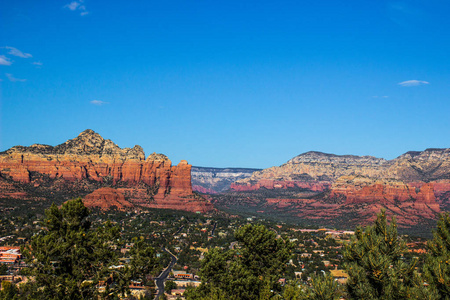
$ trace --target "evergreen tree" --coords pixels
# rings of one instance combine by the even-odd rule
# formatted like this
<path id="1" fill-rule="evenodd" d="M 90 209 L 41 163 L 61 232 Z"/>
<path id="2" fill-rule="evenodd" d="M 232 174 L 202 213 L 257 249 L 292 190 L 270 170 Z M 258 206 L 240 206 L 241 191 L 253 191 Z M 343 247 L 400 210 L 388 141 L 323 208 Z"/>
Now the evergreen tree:
<path id="1" fill-rule="evenodd" d="M 424 271 L 425 277 L 431 289 L 435 291 L 438 295 L 438 299 L 450 299 L 450 218 L 448 213 L 440 215 L 437 225 L 437 227 L 433 234 L 433 239 L 428 242 L 428 254 L 424 266 Z"/>
<path id="2" fill-rule="evenodd" d="M 130 251 L 132 258 L 129 266 L 118 266 L 120 237 L 118 227 L 113 226 L 108 222 L 96 229 L 91 228 L 91 224 L 88 220 L 89 211 L 84 205 L 80 198 L 65 202 L 60 208 L 53 204 L 46 212 L 46 216 L 42 223 L 43 230 L 33 237 L 30 244 L 22 249 L 26 262 L 30 267 L 28 271 L 35 278 L 21 289 L 21 293 L 24 298 L 31 299 L 93 299 L 99 296 L 106 299 L 115 298 L 119 295 L 126 296 L 129 292 L 129 286 L 132 279 L 141 278 L 149 273 L 151 269 L 155 264 L 154 250 L 141 242 L 136 243 L 134 248 Z M 101 280 L 107 282 L 106 291 L 99 293 L 98 284 Z"/>
<path id="3" fill-rule="evenodd" d="M 341 288 L 331 275 L 330 273 L 326 275 L 313 275 L 310 283 L 310 287 L 304 288 L 304 293 L 302 293 L 298 299 L 305 300 L 309 299 L 310 300 L 337 300 L 341 298 L 342 294 Z"/>
<path id="4" fill-rule="evenodd" d="M 2 281 L 1 284 L 0 295 L 0 299 L 3 300 L 14 300 L 18 299 L 19 295 L 18 290 L 15 284 L 11 282 L 7 281 Z"/>
<path id="5" fill-rule="evenodd" d="M 398 236 L 395 218 L 393 217 L 390 225 L 387 224 L 385 212 L 383 209 L 378 215 L 373 226 L 369 226 L 364 229 L 358 227 L 355 233 L 355 237 L 350 244 L 347 245 L 344 251 L 344 257 L 346 260 L 346 267 L 349 277 L 346 287 L 349 299 L 421 299 L 426 293 L 423 288 L 422 282 L 415 272 L 416 259 L 409 264 L 404 263 L 401 255 L 407 251 L 405 242 Z"/>
<path id="6" fill-rule="evenodd" d="M 213 249 L 207 254 L 202 262 L 202 267 L 200 273 L 202 280 L 202 284 L 198 289 L 192 290 L 187 293 L 187 299 L 214 299 L 213 296 L 230 299 L 238 299 L 247 300 L 260 299 L 261 293 L 268 290 L 271 295 L 281 292 L 281 287 L 278 283 L 278 279 L 282 277 L 291 254 L 292 245 L 287 239 L 276 238 L 276 233 L 267 229 L 262 225 L 253 225 L 249 224 L 242 227 L 235 232 L 235 236 L 239 244 L 240 248 L 236 250 L 229 250 L 225 251 L 218 249 Z"/>
<path id="7" fill-rule="evenodd" d="M 171 280 L 167 280 L 165 283 L 165 288 L 164 286 L 165 292 L 169 293 L 173 290 L 171 289 L 175 289 L 177 288 L 177 284 L 173 281 Z"/>

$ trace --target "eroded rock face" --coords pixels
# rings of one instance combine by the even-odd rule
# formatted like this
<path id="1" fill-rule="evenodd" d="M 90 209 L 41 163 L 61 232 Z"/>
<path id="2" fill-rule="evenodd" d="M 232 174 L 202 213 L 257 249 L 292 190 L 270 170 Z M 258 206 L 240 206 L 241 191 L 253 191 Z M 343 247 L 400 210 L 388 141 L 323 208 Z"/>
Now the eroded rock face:
<path id="1" fill-rule="evenodd" d="M 106 210 L 113 208 L 117 209 L 122 210 L 133 207 L 133 204 L 125 200 L 125 195 L 116 189 L 106 187 L 104 188 L 100 188 L 89 194 L 84 197 L 83 202 L 85 206 L 90 208 L 97 207 L 101 209 Z"/>
<path id="2" fill-rule="evenodd" d="M 197 167 L 193 166 L 191 172 L 193 189 L 198 192 L 210 194 L 215 194 L 224 192 L 230 189 L 230 185 L 236 181 L 242 179 L 244 179 L 251 176 L 253 172 L 262 170 L 261 169 L 239 168 L 221 168 L 201 167 Z"/>
<path id="3" fill-rule="evenodd" d="M 430 149 L 420 152 L 408 152 L 390 161 L 383 159 L 370 156 L 337 155 L 318 152 L 308 152 L 295 157 L 279 167 L 272 167 L 258 172 L 254 172 L 251 177 L 237 181 L 236 185 L 256 184 L 263 180 L 290 181 L 298 181 L 302 182 L 313 181 L 329 181 L 333 182 L 344 176 L 359 176 L 382 180 L 393 179 L 408 182 L 422 181 L 426 182 L 438 180 L 450 179 L 450 148 L 448 149 Z"/>
<path id="4" fill-rule="evenodd" d="M 292 199 L 285 199 L 286 193 L 281 191 L 280 199 L 273 198 L 266 199 L 266 206 L 273 210 L 286 210 L 286 213 L 309 219 L 336 219 L 345 214 L 350 215 L 364 223 L 371 220 L 380 209 L 384 208 L 396 215 L 401 225 L 416 225 L 425 219 L 435 219 L 442 209 L 450 209 L 450 149 L 428 149 L 421 152 L 408 152 L 390 161 L 369 156 L 336 155 L 317 152 L 308 152 L 295 157 L 279 167 L 273 167 L 253 173 L 251 177 L 232 183 L 231 188 L 236 191 L 257 191 L 261 189 L 272 190 L 272 198 L 279 189 L 300 188 L 318 192 L 308 199 L 295 199 L 295 194 L 292 194 Z"/>
<path id="5" fill-rule="evenodd" d="M 184 160 L 180 162 L 178 166 L 172 166 L 171 162 L 165 155 L 153 153 L 146 160 L 143 149 L 137 145 L 132 148 L 120 148 L 110 140 L 104 139 L 97 133 L 89 129 L 84 131 L 77 137 L 54 147 L 47 145 L 36 144 L 29 147 L 17 146 L 0 153 L 0 177 L 24 183 L 32 183 L 37 174 L 44 174 L 52 180 L 63 180 L 69 182 L 77 182 L 81 181 L 96 182 L 112 186 L 121 185 L 136 186 L 142 183 L 152 188 L 152 197 L 161 202 L 188 198 L 193 196 L 191 184 L 191 166 Z M 174 209 L 191 209 L 192 205 L 183 206 L 181 201 Z M 110 198 L 111 194 L 102 199 Z"/>

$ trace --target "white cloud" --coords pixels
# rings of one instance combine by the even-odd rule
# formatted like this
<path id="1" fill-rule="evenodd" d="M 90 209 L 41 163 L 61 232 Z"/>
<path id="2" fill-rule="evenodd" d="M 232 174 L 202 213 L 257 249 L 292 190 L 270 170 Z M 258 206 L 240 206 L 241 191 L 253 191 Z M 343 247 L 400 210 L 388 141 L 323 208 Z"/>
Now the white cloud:
<path id="1" fill-rule="evenodd" d="M 84 1 L 85 0 L 76 0 L 78 1 L 73 1 L 70 3 L 64 6 L 64 8 L 67 8 L 72 11 L 76 11 L 80 12 L 80 16 L 84 16 L 90 13 L 87 10 L 85 5 L 83 5 Z"/>
<path id="2" fill-rule="evenodd" d="M 10 60 L 10 59 L 3 55 L 0 55 L 0 65 L 10 66 L 13 63 Z"/>
<path id="3" fill-rule="evenodd" d="M 8 54 L 9 54 L 23 58 L 28 58 L 32 57 L 32 55 L 28 53 L 24 53 L 16 48 L 8 46 L 3 47 L 9 50 Z"/>
<path id="4" fill-rule="evenodd" d="M 81 4 L 78 2 L 75 1 L 71 2 L 72 3 L 66 5 L 65 7 L 73 11 L 77 9 L 77 7 Z"/>
<path id="5" fill-rule="evenodd" d="M 91 103 L 91 104 L 99 106 L 106 104 L 109 104 L 109 102 L 107 102 L 99 100 L 93 100 L 89 102 Z"/>
<path id="6" fill-rule="evenodd" d="M 42 62 L 38 61 L 34 62 L 32 64 L 37 66 L 41 66 L 44 64 Z"/>
<path id="7" fill-rule="evenodd" d="M 430 83 L 426 81 L 416 80 L 409 80 L 398 83 L 398 85 L 406 87 L 416 86 L 429 84 Z"/>
<path id="8" fill-rule="evenodd" d="M 12 82 L 24 82 L 27 80 L 25 79 L 21 79 L 13 77 L 13 75 L 9 73 L 5 73 L 6 77 Z"/>

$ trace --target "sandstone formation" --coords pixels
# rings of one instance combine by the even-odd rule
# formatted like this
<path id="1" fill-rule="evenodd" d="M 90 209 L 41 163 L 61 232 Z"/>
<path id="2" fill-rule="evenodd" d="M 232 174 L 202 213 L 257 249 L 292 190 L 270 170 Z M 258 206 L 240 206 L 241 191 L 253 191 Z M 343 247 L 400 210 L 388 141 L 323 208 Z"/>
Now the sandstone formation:
<path id="1" fill-rule="evenodd" d="M 0 153 L 0 178 L 32 185 L 36 183 L 40 177 L 47 176 L 50 181 L 57 182 L 65 182 L 69 186 L 82 182 L 88 193 L 93 191 L 89 186 L 101 185 L 113 187 L 126 186 L 133 188 L 139 185 L 145 185 L 147 192 L 146 198 L 152 199 L 154 205 L 158 203 L 166 208 L 191 210 L 196 208 L 191 202 L 199 202 L 202 211 L 210 211 L 212 207 L 208 202 L 201 199 L 194 199 L 191 184 L 191 166 L 184 159 L 176 166 L 172 166 L 171 162 L 165 155 L 153 153 L 145 159 L 145 153 L 140 146 L 122 149 L 108 139 L 104 139 L 97 133 L 89 129 L 84 131 L 77 137 L 55 147 L 47 145 L 35 144 L 29 147 L 17 146 Z M 99 190 L 87 199 L 92 202 L 95 197 L 102 200 L 114 198 L 119 201 L 113 194 L 119 197 L 117 192 Z M 176 204 L 169 204 L 174 200 Z M 183 206 L 184 202 L 189 204 Z M 139 203 L 139 199 L 134 199 Z"/>
<path id="2" fill-rule="evenodd" d="M 86 195 L 83 200 L 86 207 L 97 207 L 106 210 L 110 209 L 114 207 L 119 210 L 123 210 L 127 208 L 132 208 L 133 206 L 131 203 L 125 200 L 125 196 L 119 191 L 116 189 L 106 187 L 102 188 L 96 190 L 90 194 Z"/>
<path id="3" fill-rule="evenodd" d="M 295 157 L 279 167 L 273 167 L 256 172 L 249 177 L 233 183 L 230 187 L 237 192 L 252 191 L 261 195 L 269 195 L 261 202 L 261 197 L 252 204 L 251 197 L 247 196 L 245 206 L 260 205 L 260 211 L 285 213 L 307 219 L 330 220 L 342 219 L 346 214 L 353 219 L 358 219 L 360 224 L 368 223 L 382 207 L 397 216 L 400 226 L 410 226 L 419 224 L 425 220 L 433 220 L 443 210 L 450 210 L 450 149 L 428 149 L 421 152 L 408 152 L 392 160 L 388 160 L 367 156 L 337 155 L 318 152 L 308 152 Z M 314 191 L 313 195 L 305 198 L 305 193 L 296 196 L 297 191 Z"/>

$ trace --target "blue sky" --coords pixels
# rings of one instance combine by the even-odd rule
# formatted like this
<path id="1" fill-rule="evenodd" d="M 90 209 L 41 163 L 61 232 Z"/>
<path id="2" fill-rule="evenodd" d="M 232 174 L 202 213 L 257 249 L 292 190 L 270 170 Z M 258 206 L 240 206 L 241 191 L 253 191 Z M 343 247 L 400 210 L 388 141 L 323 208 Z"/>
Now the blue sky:
<path id="1" fill-rule="evenodd" d="M 153 152 L 164 153 L 176 164 L 183 158 L 193 165 L 217 167 L 268 167 L 281 164 L 296 155 L 312 150 L 338 154 L 371 155 L 391 159 L 407 151 L 450 147 L 450 1 L 365 1 L 359 0 L 331 1 L 154 1 L 52 0 L 46 1 L 24 0 L 20 1 L 4 0 L 0 10 L 0 118 L 0 151 L 19 145 L 38 143 L 57 145 L 90 128 L 123 147 L 142 146 L 148 155 Z"/>

